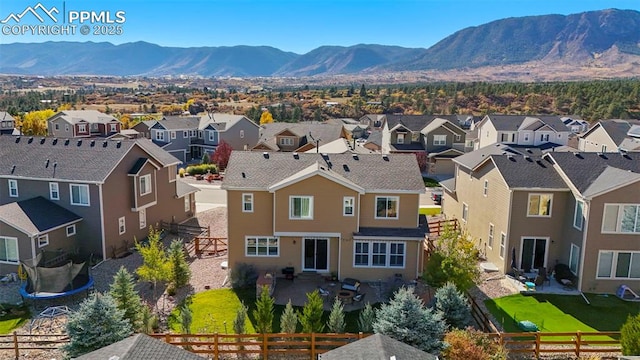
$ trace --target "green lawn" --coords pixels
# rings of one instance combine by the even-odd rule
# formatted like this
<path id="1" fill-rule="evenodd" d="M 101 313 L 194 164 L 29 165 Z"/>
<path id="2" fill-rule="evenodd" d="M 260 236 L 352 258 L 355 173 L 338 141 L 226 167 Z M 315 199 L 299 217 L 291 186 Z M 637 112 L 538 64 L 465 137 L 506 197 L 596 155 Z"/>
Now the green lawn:
<path id="1" fill-rule="evenodd" d="M 428 216 L 437 215 L 441 213 L 441 207 L 437 207 L 433 206 L 435 207 L 420 207 L 419 210 L 419 214 Z"/>
<path id="2" fill-rule="evenodd" d="M 191 328 L 192 333 L 201 332 L 209 333 L 216 332 L 225 333 L 224 321 L 226 321 L 226 333 L 233 333 L 233 321 L 235 318 L 237 309 L 243 301 L 248 308 L 248 320 L 245 325 L 245 331 L 248 333 L 255 333 L 255 320 L 252 313 L 255 308 L 255 290 L 251 289 L 245 290 L 221 289 L 215 289 L 202 292 L 197 294 L 192 297 L 190 307 L 192 311 L 193 321 Z M 358 332 L 357 321 L 360 311 L 345 312 L 346 332 Z M 275 305 L 275 314 L 273 324 L 274 332 L 280 332 L 280 319 L 285 307 L 284 305 Z M 178 332 L 180 331 L 180 326 L 178 320 L 179 310 L 174 310 L 169 319 L 169 324 L 172 330 Z M 328 318 L 329 312 L 325 312 L 324 317 L 325 323 Z M 301 307 L 293 307 L 298 311 L 302 311 Z"/>
<path id="3" fill-rule="evenodd" d="M 506 332 L 518 332 L 522 331 L 517 327 L 516 321 L 528 320 L 533 322 L 544 332 L 574 332 L 579 330 L 584 332 L 599 331 L 618 331 L 629 315 L 640 313 L 640 303 L 624 301 L 612 295 L 605 296 L 594 294 L 585 294 L 592 305 L 588 305 L 581 296 L 542 294 L 525 295 L 516 294 L 509 296 L 485 301 L 485 305 L 498 321 L 502 323 Z"/>
<path id="4" fill-rule="evenodd" d="M 0 317 L 0 335 L 9 334 L 15 329 L 23 325 L 30 320 L 30 313 L 27 308 L 16 308 L 14 312 L 9 311 L 4 315 Z M 8 307 L 4 308 L 8 310 Z"/>
<path id="5" fill-rule="evenodd" d="M 425 185 L 425 187 L 440 187 L 440 186 L 439 182 L 435 179 L 427 177 L 423 177 L 423 181 Z"/>

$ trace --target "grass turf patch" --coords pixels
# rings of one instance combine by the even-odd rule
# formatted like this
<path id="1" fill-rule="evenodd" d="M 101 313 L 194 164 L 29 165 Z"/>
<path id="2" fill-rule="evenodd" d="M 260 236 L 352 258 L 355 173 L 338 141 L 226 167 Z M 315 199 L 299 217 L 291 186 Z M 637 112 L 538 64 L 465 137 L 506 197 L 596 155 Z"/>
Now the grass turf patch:
<path id="1" fill-rule="evenodd" d="M 13 330 L 24 325 L 30 318 L 30 314 L 29 309 L 25 307 L 5 306 L 0 306 L 0 314 L 5 313 L 0 316 L 0 333 L 2 335 L 11 333 Z"/>
<path id="2" fill-rule="evenodd" d="M 545 294 L 534 294 L 528 295 L 517 294 L 495 299 L 485 300 L 485 305 L 498 321 L 503 324 L 505 332 L 519 332 L 523 331 L 517 326 L 517 321 L 529 320 L 537 325 L 541 332 L 577 332 L 618 331 L 629 315 L 636 314 L 640 311 L 640 303 L 627 302 L 611 295 L 586 294 L 591 304 L 587 304 L 580 296 Z"/>
<path id="3" fill-rule="evenodd" d="M 252 312 L 256 309 L 255 303 L 256 299 L 255 289 L 213 289 L 196 294 L 189 299 L 193 321 L 191 327 L 191 333 L 211 333 L 215 332 L 224 333 L 233 333 L 233 320 L 235 319 L 237 310 L 242 302 L 248 307 L 247 318 L 245 333 L 255 333 L 255 319 Z M 345 312 L 346 332 L 355 333 L 359 331 L 357 322 L 361 310 Z M 286 306 L 275 304 L 274 309 L 273 332 L 276 333 L 280 332 L 280 318 Z M 169 318 L 169 327 L 176 332 L 181 332 L 179 317 L 179 307 L 173 310 Z M 329 311 L 324 311 L 323 320 L 325 325 L 329 317 Z M 293 307 L 298 313 L 302 313 L 302 307 Z M 300 323 L 297 331 L 301 331 Z M 223 324 L 226 320 L 226 330 Z"/>
<path id="4" fill-rule="evenodd" d="M 419 214 L 428 216 L 437 215 L 441 213 L 441 207 L 439 206 L 434 206 L 432 207 L 420 207 L 419 210 Z"/>
<path id="5" fill-rule="evenodd" d="M 425 185 L 425 187 L 440 187 L 440 186 L 439 182 L 435 179 L 427 177 L 423 177 L 423 181 Z"/>

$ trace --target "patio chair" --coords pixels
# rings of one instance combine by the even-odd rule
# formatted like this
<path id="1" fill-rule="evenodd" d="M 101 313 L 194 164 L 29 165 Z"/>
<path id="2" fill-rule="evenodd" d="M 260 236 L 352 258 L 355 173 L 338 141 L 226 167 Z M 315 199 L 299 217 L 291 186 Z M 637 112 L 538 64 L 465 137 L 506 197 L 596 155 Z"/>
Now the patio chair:
<path id="1" fill-rule="evenodd" d="M 518 269 L 516 268 L 512 268 L 514 275 L 513 275 L 515 279 L 523 283 L 527 282 L 529 281 L 525 274 Z"/>
<path id="2" fill-rule="evenodd" d="M 366 294 L 367 293 L 358 293 L 352 298 L 352 302 L 361 302 L 364 298 Z"/>
<path id="3" fill-rule="evenodd" d="M 539 268 L 538 269 L 538 274 L 542 276 L 543 278 L 543 282 L 545 282 L 549 283 L 550 286 L 551 284 L 551 279 L 547 270 L 546 267 L 541 267 Z"/>
<path id="4" fill-rule="evenodd" d="M 327 290 L 319 286 L 318 285 L 318 289 L 320 296 L 324 297 L 328 297 L 330 295 L 330 291 Z"/>
<path id="5" fill-rule="evenodd" d="M 345 278 L 342 284 L 341 289 L 346 290 L 357 292 L 358 292 L 360 287 L 360 281 L 352 278 Z"/>
<path id="6" fill-rule="evenodd" d="M 536 288 L 543 288 L 544 284 L 544 277 L 541 275 L 537 275 L 534 280 L 534 285 L 535 283 Z"/>

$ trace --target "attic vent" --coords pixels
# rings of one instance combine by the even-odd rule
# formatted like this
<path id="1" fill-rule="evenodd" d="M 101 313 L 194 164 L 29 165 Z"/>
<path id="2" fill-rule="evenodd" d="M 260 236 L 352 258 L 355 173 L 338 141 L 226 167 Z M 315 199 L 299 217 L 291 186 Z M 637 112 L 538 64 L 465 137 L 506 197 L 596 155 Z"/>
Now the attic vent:
<path id="1" fill-rule="evenodd" d="M 17 137 L 16 138 L 15 143 L 19 143 L 21 138 L 19 136 Z"/>
<path id="2" fill-rule="evenodd" d="M 293 152 L 292 154 L 294 159 L 299 159 L 299 154 L 297 152 Z"/>
<path id="3" fill-rule="evenodd" d="M 389 159 L 388 155 L 384 154 L 383 156 L 382 154 L 382 159 L 385 161 L 389 161 Z"/>
<path id="4" fill-rule="evenodd" d="M 532 153 L 531 149 L 527 148 L 526 147 L 526 152 L 531 154 Z"/>
<path id="5" fill-rule="evenodd" d="M 48 168 L 50 161 L 48 158 L 45 163 L 45 168 Z"/>
<path id="6" fill-rule="evenodd" d="M 269 153 L 267 152 L 263 152 L 263 156 L 265 159 L 269 159 Z"/>
<path id="7" fill-rule="evenodd" d="M 108 144 L 108 141 L 104 141 L 103 144 L 103 148 L 106 148 Z"/>
<path id="8" fill-rule="evenodd" d="M 502 154 L 503 155 L 507 155 L 507 152 L 503 151 Z"/>
<path id="9" fill-rule="evenodd" d="M 326 153 L 322 153 L 321 155 L 324 160 L 327 161 L 328 161 L 329 157 L 330 156 Z"/>
<path id="10" fill-rule="evenodd" d="M 343 164 L 343 168 L 345 172 L 349 172 L 350 170 L 347 164 Z"/>
<path id="11" fill-rule="evenodd" d="M 524 156 L 525 160 L 529 161 L 527 162 L 532 162 L 533 161 L 530 156 Z"/>
<path id="12" fill-rule="evenodd" d="M 241 173 L 242 177 L 242 178 L 246 178 L 246 173 L 244 172 Z"/>
<path id="13" fill-rule="evenodd" d="M 33 137 L 30 137 L 28 140 L 28 142 L 29 144 L 33 142 L 34 138 L 33 140 Z"/>
<path id="14" fill-rule="evenodd" d="M 122 144 L 121 140 L 120 142 L 119 140 L 116 144 L 116 148 L 120 148 Z"/>
<path id="15" fill-rule="evenodd" d="M 96 146 L 95 145 L 95 140 L 91 140 L 90 145 L 92 147 Z"/>
<path id="16" fill-rule="evenodd" d="M 69 145 L 70 141 L 69 139 L 65 139 L 64 145 L 67 146 Z"/>
<path id="17" fill-rule="evenodd" d="M 598 156 L 603 159 L 608 159 L 606 155 L 605 154 L 600 152 L 599 154 L 598 152 Z"/>
<path id="18" fill-rule="evenodd" d="M 52 142 L 52 145 L 56 145 L 58 141 L 57 137 L 56 139 L 55 137 Z"/>
<path id="19" fill-rule="evenodd" d="M 516 160 L 514 156 L 512 155 L 507 155 L 507 158 L 512 161 L 515 162 Z"/>
<path id="20" fill-rule="evenodd" d="M 45 139 L 44 137 L 40 139 L 40 143 L 41 145 L 45 143 L 46 139 L 46 137 Z"/>
<path id="21" fill-rule="evenodd" d="M 13 165 L 11 169 L 11 173 L 13 174 L 15 170 L 16 166 L 17 165 Z"/>
<path id="22" fill-rule="evenodd" d="M 358 154 L 354 153 L 353 152 L 352 156 L 354 160 L 359 160 Z"/>
<path id="23" fill-rule="evenodd" d="M 332 162 L 331 161 L 327 161 L 327 164 L 329 168 L 332 168 Z"/>
<path id="24" fill-rule="evenodd" d="M 77 142 L 77 146 L 81 146 L 82 144 L 82 140 L 78 140 Z"/>
<path id="25" fill-rule="evenodd" d="M 542 161 L 543 160 L 538 159 L 537 161 L 536 159 L 536 163 L 540 166 L 544 168 L 546 168 L 546 167 Z"/>

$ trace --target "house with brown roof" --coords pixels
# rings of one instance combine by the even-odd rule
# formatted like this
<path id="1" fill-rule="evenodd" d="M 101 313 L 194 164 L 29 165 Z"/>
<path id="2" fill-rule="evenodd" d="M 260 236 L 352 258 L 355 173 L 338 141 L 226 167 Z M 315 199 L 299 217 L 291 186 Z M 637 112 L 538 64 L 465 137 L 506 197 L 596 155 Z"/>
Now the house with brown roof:
<path id="1" fill-rule="evenodd" d="M 327 274 L 334 273 L 341 278 L 356 278 L 363 281 L 381 279 L 400 274 L 408 279 L 415 279 L 422 271 L 423 245 L 427 231 L 425 216 L 419 216 L 419 195 L 425 191 L 415 156 L 406 154 L 343 154 L 256 152 L 233 151 L 222 186 L 227 191 L 229 267 L 243 263 L 254 264 L 259 270 L 278 270 L 285 267 L 293 267 L 295 272 L 310 271 Z"/>
<path id="2" fill-rule="evenodd" d="M 129 249 L 134 243 L 134 239 L 146 238 L 150 226 L 155 226 L 161 221 L 180 222 L 193 216 L 195 210 L 194 193 L 198 190 L 176 177 L 178 160 L 146 139 L 116 141 L 91 139 L 61 139 L 49 137 L 20 137 L 0 136 L 0 274 L 15 270 L 19 261 L 34 258 L 40 253 L 45 253 L 45 263 L 49 255 L 57 259 L 63 254 L 79 254 L 86 258 L 91 254 L 97 259 L 107 259 Z"/>
<path id="3" fill-rule="evenodd" d="M 65 110 L 57 113 L 47 120 L 48 130 L 49 136 L 61 138 L 78 138 L 101 137 L 106 137 L 120 132 L 121 128 L 121 122 L 111 115 L 100 112 L 96 110 Z"/>
<path id="4" fill-rule="evenodd" d="M 338 141 L 344 143 L 344 139 L 350 139 L 350 136 L 342 124 L 320 123 L 307 122 L 293 123 L 273 122 L 275 123 L 262 124 L 260 132 L 260 137 L 258 143 L 250 150 L 257 151 L 304 152 L 315 149 L 323 145 Z"/>
<path id="5" fill-rule="evenodd" d="M 525 271 L 541 268 L 552 269 L 559 263 L 566 264 L 577 278 L 576 288 L 581 291 L 614 293 L 622 283 L 640 291 L 640 182 L 640 153 L 603 154 L 571 152 L 523 153 L 505 147 L 497 154 L 482 149 L 456 158 L 456 174 L 454 178 L 441 183 L 444 188 L 443 211 L 447 217 L 459 219 L 464 229 L 474 238 L 481 253 L 502 272 L 507 273 L 513 268 Z"/>
<path id="6" fill-rule="evenodd" d="M 621 149 L 628 152 L 636 152 L 640 151 L 640 120 L 627 120 L 613 119 L 611 120 L 602 120 L 593 126 L 579 138 L 579 142 L 578 147 L 580 151 L 591 152 L 617 152 Z"/>

